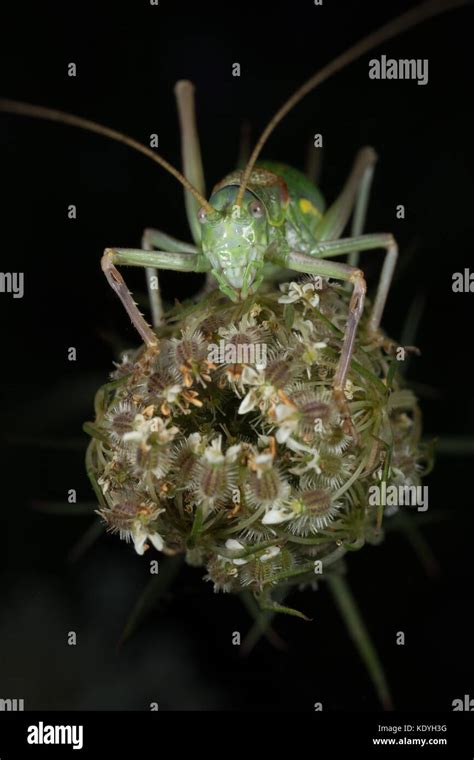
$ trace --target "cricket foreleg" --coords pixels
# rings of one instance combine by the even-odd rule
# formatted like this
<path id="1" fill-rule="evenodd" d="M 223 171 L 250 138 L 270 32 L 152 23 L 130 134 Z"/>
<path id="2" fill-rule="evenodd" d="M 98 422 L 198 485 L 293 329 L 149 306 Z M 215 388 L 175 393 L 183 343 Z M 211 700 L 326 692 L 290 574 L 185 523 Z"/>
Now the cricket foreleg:
<path id="1" fill-rule="evenodd" d="M 317 243 L 309 250 L 309 256 L 321 259 L 347 254 L 349 252 L 360 252 L 369 250 L 386 249 L 385 257 L 368 326 L 368 331 L 374 335 L 378 330 L 392 280 L 398 256 L 398 245 L 391 234 L 368 234 L 353 238 L 342 238 L 338 240 Z"/>
<path id="2" fill-rule="evenodd" d="M 107 248 L 104 253 L 100 264 L 110 285 L 119 297 L 133 324 L 148 347 L 152 348 L 158 345 L 157 337 L 142 315 L 132 297 L 121 274 L 117 269 L 115 265 L 124 265 L 192 272 L 197 271 L 205 271 L 207 263 L 199 254 L 166 252 L 162 251 L 149 251 L 137 249 Z"/>
<path id="3" fill-rule="evenodd" d="M 180 240 L 162 231 L 152 228 L 145 228 L 142 239 L 148 247 L 144 249 L 156 249 L 172 253 L 198 253 L 198 249 L 195 245 Z"/>
<path id="4" fill-rule="evenodd" d="M 182 252 L 197 253 L 197 248 L 193 245 L 180 241 L 173 237 L 163 232 L 148 227 L 144 232 L 142 238 L 142 248 L 147 251 L 151 251 L 157 249 L 180 253 Z M 148 292 L 152 316 L 153 327 L 156 328 L 161 325 L 163 316 L 163 308 L 159 283 L 158 269 L 151 267 L 146 267 L 146 275 Z"/>

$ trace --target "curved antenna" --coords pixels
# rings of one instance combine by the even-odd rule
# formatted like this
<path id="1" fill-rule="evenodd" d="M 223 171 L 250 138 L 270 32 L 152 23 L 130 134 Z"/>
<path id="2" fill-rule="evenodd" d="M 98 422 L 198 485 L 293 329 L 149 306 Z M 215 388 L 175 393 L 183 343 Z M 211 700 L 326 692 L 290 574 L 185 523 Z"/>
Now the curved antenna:
<path id="1" fill-rule="evenodd" d="M 427 0 L 384 25 L 355 44 L 317 72 L 309 79 L 282 105 L 269 122 L 262 133 L 250 157 L 243 173 L 239 191 L 236 200 L 236 205 L 241 205 L 247 184 L 256 161 L 266 141 L 275 128 L 291 109 L 305 97 L 312 90 L 336 73 L 374 48 L 403 32 L 432 17 L 457 6 L 464 5 L 469 0 Z"/>
<path id="2" fill-rule="evenodd" d="M 113 129 L 84 118 L 58 110 L 7 99 L 0 99 L 0 111 L 43 119 L 66 124 L 99 134 L 126 145 L 131 148 L 136 150 L 157 163 L 177 179 L 196 199 L 208 213 L 215 213 L 215 210 L 191 183 L 182 174 L 163 158 L 152 150 L 135 139 Z"/>

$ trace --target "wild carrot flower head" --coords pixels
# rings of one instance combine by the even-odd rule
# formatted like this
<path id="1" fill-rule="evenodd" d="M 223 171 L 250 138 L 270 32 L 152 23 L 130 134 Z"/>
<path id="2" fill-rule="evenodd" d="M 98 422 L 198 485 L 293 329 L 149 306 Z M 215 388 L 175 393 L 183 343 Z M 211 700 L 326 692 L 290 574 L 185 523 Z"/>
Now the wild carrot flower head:
<path id="1" fill-rule="evenodd" d="M 260 595 L 272 592 L 281 584 L 314 582 L 314 561 L 344 554 L 345 547 L 361 546 L 380 530 L 381 510 L 371 505 L 369 488 L 383 476 L 388 484 L 418 484 L 428 457 L 420 442 L 420 415 L 415 397 L 389 369 L 393 359 L 381 334 L 374 337 L 366 333 L 366 314 L 362 317 L 344 394 L 353 425 L 352 432 L 345 424 L 332 389 L 348 308 L 348 292 L 310 277 L 276 288 L 269 286 L 243 304 L 235 305 L 218 292 L 209 292 L 196 303 L 171 309 L 159 334 L 159 352 L 130 351 L 97 398 L 97 416 L 89 453 L 90 473 L 102 501 L 99 513 L 109 529 L 132 542 L 140 554 L 149 546 L 159 551 L 184 553 L 190 564 L 203 566 L 216 591 L 249 589 Z M 265 343 L 266 363 L 252 362 L 250 348 Z M 210 360 L 210 346 L 229 349 L 230 367 L 223 352 L 217 361 Z M 236 362 L 235 348 L 246 345 L 249 353 Z"/>

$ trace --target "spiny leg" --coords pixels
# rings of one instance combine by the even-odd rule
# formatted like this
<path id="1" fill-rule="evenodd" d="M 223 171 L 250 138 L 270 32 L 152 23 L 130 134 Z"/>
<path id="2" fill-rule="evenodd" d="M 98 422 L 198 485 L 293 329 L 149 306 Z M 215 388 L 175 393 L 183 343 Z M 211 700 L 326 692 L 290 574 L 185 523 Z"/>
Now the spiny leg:
<path id="1" fill-rule="evenodd" d="M 316 243 L 309 252 L 310 256 L 318 257 L 319 259 L 347 254 L 349 252 L 360 252 L 368 250 L 382 249 L 386 251 L 383 265 L 371 314 L 369 320 L 368 331 L 374 335 L 378 330 L 392 280 L 398 256 L 398 246 L 392 235 L 385 233 L 376 233 L 330 241 Z"/>
<path id="2" fill-rule="evenodd" d="M 344 392 L 355 340 L 358 323 L 363 310 L 366 288 L 363 271 L 345 264 L 313 258 L 306 254 L 298 252 L 289 252 L 282 264 L 298 272 L 334 278 L 353 284 L 353 291 L 349 307 L 349 313 L 344 335 L 342 348 L 333 381 L 333 387 L 334 397 L 344 421 L 344 428 L 356 437 L 355 431 L 352 425 L 350 414 Z"/>
<path id="3" fill-rule="evenodd" d="M 110 285 L 119 297 L 132 322 L 148 348 L 156 349 L 158 345 L 158 338 L 148 324 L 139 310 L 130 293 L 122 276 L 115 265 L 124 265 L 165 269 L 184 272 L 205 271 L 208 265 L 205 259 L 199 254 L 158 251 L 149 251 L 138 249 L 108 248 L 104 252 L 101 263 L 105 275 Z"/>
<path id="4" fill-rule="evenodd" d="M 173 237 L 161 231 L 152 228 L 148 228 L 144 230 L 142 238 L 142 248 L 147 251 L 152 251 L 155 249 L 159 249 L 178 253 L 182 252 L 197 253 L 197 249 L 194 245 L 180 241 Z M 154 328 L 158 328 L 162 322 L 164 312 L 162 303 L 158 271 L 156 268 L 146 267 L 146 274 L 147 284 L 152 316 L 152 323 Z"/>
<path id="5" fill-rule="evenodd" d="M 351 250 L 360 251 L 386 247 L 387 252 L 384 263 L 389 262 L 393 272 L 392 264 L 398 250 L 392 235 L 381 234 L 361 236 L 357 238 L 346 238 L 317 244 L 312 250 L 311 255 L 295 251 L 286 252 L 284 255 L 274 254 L 272 258 L 274 262 L 300 272 L 334 278 L 351 283 L 353 287 L 341 353 L 333 381 L 333 387 L 335 399 L 344 418 L 345 427 L 351 429 L 352 425 L 344 391 L 353 351 L 358 324 L 363 311 L 366 289 L 364 274 L 361 270 L 346 264 L 325 260 L 325 257 L 348 254 Z M 378 325 L 374 326 L 373 315 L 379 318 L 386 297 L 380 288 L 369 323 L 369 331 L 375 330 Z"/>
<path id="6" fill-rule="evenodd" d="M 110 285 L 117 294 L 135 327 L 148 348 L 156 348 L 158 344 L 157 337 L 140 312 L 128 289 L 122 276 L 114 265 L 115 257 L 116 252 L 112 249 L 106 249 L 102 257 L 101 262 L 102 269 Z"/>

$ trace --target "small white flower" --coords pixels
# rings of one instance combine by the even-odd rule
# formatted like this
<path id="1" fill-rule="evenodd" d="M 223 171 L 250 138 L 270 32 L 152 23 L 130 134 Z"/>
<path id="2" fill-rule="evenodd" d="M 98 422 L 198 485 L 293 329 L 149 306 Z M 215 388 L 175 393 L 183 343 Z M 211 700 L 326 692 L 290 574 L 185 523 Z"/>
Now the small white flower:
<path id="1" fill-rule="evenodd" d="M 259 557 L 260 561 L 264 562 L 269 560 L 272 559 L 277 556 L 280 552 L 281 551 L 279 546 L 270 546 L 264 554 L 263 554 Z"/>
<path id="2" fill-rule="evenodd" d="M 234 462 L 241 450 L 241 444 L 234 445 L 228 448 L 224 455 L 222 452 L 222 436 L 220 435 L 214 439 L 204 452 L 204 457 L 209 464 L 214 465 L 220 465 L 224 463 L 230 464 Z"/>
<path id="3" fill-rule="evenodd" d="M 242 384 L 245 385 L 257 386 L 261 384 L 265 380 L 264 376 L 261 372 L 254 369 L 248 366 L 245 366 L 242 373 Z"/>
<path id="4" fill-rule="evenodd" d="M 146 441 L 150 431 L 149 428 L 150 420 L 145 418 L 143 414 L 137 414 L 134 419 L 133 426 L 134 430 L 128 432 L 123 435 L 123 441 L 126 443 L 130 442 L 139 444 Z"/>
<path id="5" fill-rule="evenodd" d="M 235 539 L 227 539 L 225 544 L 226 548 L 227 548 L 234 551 L 242 551 L 246 548 L 245 547 L 242 543 Z"/>
<path id="6" fill-rule="evenodd" d="M 156 532 L 149 532 L 138 519 L 134 524 L 131 531 L 131 535 L 137 554 L 142 555 L 148 547 L 145 541 L 149 540 L 158 551 L 162 551 L 164 546 L 164 541 L 160 534 Z"/>
<path id="7" fill-rule="evenodd" d="M 197 454 L 202 440 L 200 433 L 196 432 L 189 435 L 187 439 L 189 447 L 193 453 Z"/>
<path id="8" fill-rule="evenodd" d="M 296 459 L 302 462 L 289 470 L 292 474 L 301 475 L 313 469 L 318 474 L 322 473 L 318 464 L 320 457 L 319 452 L 315 449 L 302 444 L 290 437 L 286 442 L 286 446 L 296 453 Z"/>
<path id="9" fill-rule="evenodd" d="M 244 414 L 256 408 L 261 401 L 268 401 L 275 393 L 275 387 L 267 381 L 263 370 L 258 370 L 248 367 L 244 367 L 241 379 L 242 386 L 248 385 L 253 386 L 240 404 L 238 414 Z"/>
<path id="10" fill-rule="evenodd" d="M 160 417 L 155 417 L 151 419 L 150 430 L 153 433 L 158 433 L 158 439 L 160 443 L 167 443 L 173 440 L 175 436 L 179 433 L 179 429 L 176 426 L 168 427 L 169 420 L 164 420 Z"/>
<path id="11" fill-rule="evenodd" d="M 258 403 L 258 398 L 257 394 L 255 390 L 251 390 L 245 397 L 241 403 L 238 410 L 238 414 L 244 414 L 255 409 Z"/>
<path id="12" fill-rule="evenodd" d="M 266 525 L 270 525 L 279 524 L 288 520 L 292 519 L 294 513 L 284 508 L 276 508 L 276 507 L 267 511 L 262 520 L 262 524 Z"/>
<path id="13" fill-rule="evenodd" d="M 275 435 L 276 439 L 279 443 L 286 443 L 289 447 L 288 441 L 290 440 L 290 436 L 296 431 L 298 424 L 298 414 L 294 407 L 291 407 L 286 404 L 278 404 L 275 409 L 275 417 L 278 430 Z"/>
<path id="14" fill-rule="evenodd" d="M 309 320 L 305 320 L 301 317 L 297 317 L 294 321 L 292 328 L 293 332 L 301 334 L 296 336 L 301 340 L 301 336 L 305 340 L 310 340 L 315 333 L 315 325 L 313 321 Z"/>
<path id="15" fill-rule="evenodd" d="M 298 301 L 303 301 L 310 305 L 316 307 L 319 303 L 319 296 L 312 282 L 307 282 L 302 285 L 296 282 L 288 283 L 283 283 L 280 288 L 284 294 L 278 300 L 279 303 L 287 304 L 294 303 Z"/>
<path id="16" fill-rule="evenodd" d="M 219 436 L 211 442 L 210 446 L 207 447 L 204 452 L 204 457 L 206 461 L 213 465 L 221 464 L 226 460 L 221 450 L 222 442 L 222 436 Z"/>
<path id="17" fill-rule="evenodd" d="M 179 430 L 176 426 L 168 427 L 168 420 L 164 421 L 161 417 L 146 418 L 143 414 L 140 413 L 135 416 L 133 423 L 134 430 L 128 432 L 123 435 L 123 441 L 127 443 L 130 442 L 140 444 L 144 444 L 152 433 L 156 434 L 160 443 L 166 443 L 173 440 Z"/>
<path id="18" fill-rule="evenodd" d="M 179 395 L 183 389 L 182 385 L 174 384 L 165 389 L 164 393 L 165 401 L 171 404 L 174 403 Z"/>
<path id="19" fill-rule="evenodd" d="M 232 552 L 241 552 L 245 550 L 245 546 L 237 540 L 233 539 L 227 539 L 225 544 L 226 548 Z M 247 564 L 248 560 L 244 558 L 240 558 L 236 557 L 231 559 L 232 563 L 237 566 Z"/>
<path id="20" fill-rule="evenodd" d="M 225 457 L 227 463 L 231 463 L 235 462 L 241 450 L 241 444 L 237 444 L 228 448 L 226 452 Z"/>

